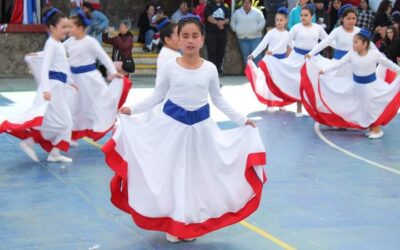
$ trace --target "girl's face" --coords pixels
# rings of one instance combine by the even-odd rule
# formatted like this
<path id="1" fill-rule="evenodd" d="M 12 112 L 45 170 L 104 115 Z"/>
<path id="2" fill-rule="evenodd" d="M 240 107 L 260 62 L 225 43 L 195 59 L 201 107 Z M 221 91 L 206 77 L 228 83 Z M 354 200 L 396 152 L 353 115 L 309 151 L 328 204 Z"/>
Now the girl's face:
<path id="1" fill-rule="evenodd" d="M 128 28 L 127 25 L 126 25 L 123 23 L 121 23 L 119 27 L 119 32 L 122 34 L 126 34 L 128 32 Z"/>
<path id="2" fill-rule="evenodd" d="M 367 48 L 367 44 L 366 42 L 362 42 L 362 40 L 356 36 L 354 36 L 353 41 L 353 49 L 355 52 L 360 53 L 366 50 Z"/>
<path id="3" fill-rule="evenodd" d="M 61 18 L 58 23 L 54 26 L 50 25 L 50 27 L 49 28 L 53 38 L 54 38 L 60 41 L 65 39 L 70 30 L 70 23 L 68 18 Z"/>
<path id="4" fill-rule="evenodd" d="M 288 20 L 285 15 L 279 14 L 278 13 L 275 17 L 275 24 L 276 28 L 281 29 L 283 29 L 286 25 L 288 21 Z"/>
<path id="5" fill-rule="evenodd" d="M 386 12 L 389 16 L 391 14 L 392 6 L 393 5 L 389 5 L 387 8 Z"/>
<path id="6" fill-rule="evenodd" d="M 357 22 L 357 17 L 355 13 L 348 13 L 343 19 L 342 17 L 343 27 L 346 29 L 353 29 L 354 25 L 355 26 Z"/>
<path id="7" fill-rule="evenodd" d="M 179 38 L 177 32 L 178 28 L 177 26 L 173 28 L 173 32 L 170 37 L 166 37 L 165 40 L 165 41 L 169 48 L 170 48 L 177 51 L 179 50 Z"/>
<path id="8" fill-rule="evenodd" d="M 152 17 L 155 13 L 154 5 L 153 7 L 152 5 L 148 7 L 147 12 L 148 16 Z"/>
<path id="9" fill-rule="evenodd" d="M 366 10 L 368 7 L 368 5 L 366 1 L 364 0 L 362 1 L 361 1 L 360 5 L 361 9 Z"/>
<path id="10" fill-rule="evenodd" d="M 386 25 L 385 27 L 381 27 L 379 30 L 379 33 L 381 38 L 385 38 L 387 29 Z"/>
<path id="11" fill-rule="evenodd" d="M 70 28 L 69 32 L 71 36 L 78 37 L 84 34 L 85 32 L 85 30 L 83 26 L 78 26 L 76 25 L 74 20 L 70 20 Z"/>
<path id="12" fill-rule="evenodd" d="M 392 29 L 387 29 L 386 34 L 386 35 L 389 40 L 393 40 L 394 33 Z"/>
<path id="13" fill-rule="evenodd" d="M 196 24 L 192 23 L 187 23 L 189 24 L 184 24 L 179 35 L 179 47 L 182 51 L 184 56 L 185 55 L 199 55 L 200 48 L 203 46 L 204 41 L 204 37 L 201 33 L 199 28 Z"/>
<path id="14" fill-rule="evenodd" d="M 338 10 L 341 6 L 341 2 L 339 1 L 333 1 L 332 5 L 334 9 Z"/>
<path id="15" fill-rule="evenodd" d="M 310 11 L 306 9 L 303 9 L 301 12 L 301 21 L 303 25 L 307 25 L 311 24 L 312 20 L 312 17 Z"/>

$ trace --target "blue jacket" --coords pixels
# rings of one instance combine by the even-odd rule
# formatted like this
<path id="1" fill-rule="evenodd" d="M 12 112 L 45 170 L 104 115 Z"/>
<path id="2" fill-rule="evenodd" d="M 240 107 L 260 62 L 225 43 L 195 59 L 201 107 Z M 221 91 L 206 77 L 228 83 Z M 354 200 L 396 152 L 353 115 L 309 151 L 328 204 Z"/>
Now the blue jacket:
<path id="1" fill-rule="evenodd" d="M 302 7 L 299 5 L 298 4 L 295 8 L 294 7 L 290 13 L 288 23 L 288 28 L 289 30 L 296 24 L 301 22 L 301 13 Z M 313 15 L 312 18 L 312 22 L 315 23 L 316 21 L 315 15 Z"/>

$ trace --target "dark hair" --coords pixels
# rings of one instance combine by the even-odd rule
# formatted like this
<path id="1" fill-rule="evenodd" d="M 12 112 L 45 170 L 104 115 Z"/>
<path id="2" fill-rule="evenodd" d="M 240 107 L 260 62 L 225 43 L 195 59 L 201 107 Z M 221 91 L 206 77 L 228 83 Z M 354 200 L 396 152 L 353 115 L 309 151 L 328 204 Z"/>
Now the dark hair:
<path id="1" fill-rule="evenodd" d="M 172 33 L 173 35 L 174 28 L 178 26 L 177 24 L 169 22 L 169 23 L 165 25 L 160 29 L 159 30 L 160 34 L 160 38 L 161 40 L 164 44 L 166 43 L 165 39 L 168 37 L 169 38 L 171 38 Z M 160 23 L 166 19 L 167 18 L 163 18 L 157 23 Z"/>
<path id="2" fill-rule="evenodd" d="M 82 6 L 87 8 L 91 11 L 89 12 L 93 12 L 95 9 L 91 3 L 84 1 L 82 5 Z"/>
<path id="3" fill-rule="evenodd" d="M 155 4 L 151 3 L 150 3 L 146 5 L 145 11 L 146 13 L 148 9 L 152 6 L 153 6 L 155 12 L 156 12 L 156 8 L 157 8 Z"/>
<path id="4" fill-rule="evenodd" d="M 356 15 L 356 20 L 357 18 L 357 11 L 352 7 L 348 7 L 350 8 L 346 8 L 343 12 L 341 16 L 341 18 L 345 18 L 348 14 L 353 13 Z"/>
<path id="5" fill-rule="evenodd" d="M 392 25 L 393 26 L 388 26 L 387 29 L 386 34 L 384 40 L 385 45 L 390 49 L 392 49 L 396 47 L 398 42 L 399 37 L 399 33 L 397 28 L 396 27 Z M 393 32 L 393 39 L 390 41 L 387 36 L 387 32 L 388 30 L 392 30 Z"/>
<path id="6" fill-rule="evenodd" d="M 90 25 L 91 21 L 82 10 L 79 10 L 77 14 L 77 15 L 71 17 L 70 19 L 73 20 L 74 24 L 78 26 L 79 27 L 83 27 L 85 28 Z"/>
<path id="7" fill-rule="evenodd" d="M 200 32 L 203 37 L 205 33 L 204 26 L 201 21 L 199 17 L 197 16 L 191 16 L 189 17 L 183 17 L 178 23 L 178 35 L 180 34 L 184 26 L 188 24 L 194 24 L 198 27 Z"/>
<path id="8" fill-rule="evenodd" d="M 312 6 L 308 5 L 304 5 L 306 6 L 302 7 L 302 10 L 308 10 L 309 11 L 311 16 L 313 16 L 315 12 L 315 10 Z"/>
<path id="9" fill-rule="evenodd" d="M 59 22 L 62 18 L 67 18 L 65 15 L 56 9 L 54 8 L 49 8 L 43 12 L 43 24 L 44 22 L 47 26 L 48 27 L 53 26 L 55 27 Z"/>
<path id="10" fill-rule="evenodd" d="M 362 0 L 360 1 L 365 1 L 368 6 L 367 9 L 371 9 L 370 8 L 369 0 Z"/>
<path id="11" fill-rule="evenodd" d="M 382 0 L 381 3 L 380 3 L 377 11 L 376 14 L 382 14 L 386 12 L 389 7 L 390 5 L 391 7 L 391 1 L 389 0 Z"/>
<path id="12" fill-rule="evenodd" d="M 367 43 L 367 50 L 370 46 L 370 40 L 371 42 L 370 38 L 359 33 L 358 33 L 355 35 L 353 36 L 361 40 L 363 44 L 364 43 Z"/>

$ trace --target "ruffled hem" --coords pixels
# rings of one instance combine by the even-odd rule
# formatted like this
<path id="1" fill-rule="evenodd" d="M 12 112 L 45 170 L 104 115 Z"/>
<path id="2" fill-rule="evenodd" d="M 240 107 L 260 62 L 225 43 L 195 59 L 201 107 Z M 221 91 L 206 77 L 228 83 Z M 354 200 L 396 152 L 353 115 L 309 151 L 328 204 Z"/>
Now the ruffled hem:
<path id="1" fill-rule="evenodd" d="M 104 146 L 102 150 L 105 154 L 106 162 L 115 173 L 110 183 L 111 193 L 111 201 L 116 207 L 125 212 L 130 214 L 137 225 L 143 229 L 167 232 L 179 238 L 191 238 L 200 236 L 210 232 L 230 225 L 239 222 L 250 215 L 258 208 L 261 198 L 262 188 L 267 179 L 263 170 L 263 181 L 260 180 L 253 167 L 266 164 L 266 153 L 262 152 L 249 154 L 247 160 L 245 172 L 245 177 L 247 181 L 251 186 L 255 195 L 243 208 L 236 212 L 228 212 L 217 218 L 211 218 L 201 223 L 197 223 L 187 224 L 177 221 L 170 217 L 159 217 L 161 218 L 148 217 L 140 214 L 130 207 L 128 200 L 127 175 L 127 170 L 128 164 L 115 149 L 116 143 L 112 138 Z"/>

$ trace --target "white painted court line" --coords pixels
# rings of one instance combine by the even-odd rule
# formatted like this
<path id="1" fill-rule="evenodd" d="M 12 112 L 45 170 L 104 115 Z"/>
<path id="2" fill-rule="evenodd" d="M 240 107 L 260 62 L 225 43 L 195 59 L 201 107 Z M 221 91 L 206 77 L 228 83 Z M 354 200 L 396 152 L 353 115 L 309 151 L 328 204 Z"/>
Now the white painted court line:
<path id="1" fill-rule="evenodd" d="M 316 122 L 314 124 L 314 130 L 318 137 L 327 144 L 333 148 L 349 156 L 362 161 L 368 164 L 381 169 L 400 175 L 400 171 L 395 169 L 388 166 L 383 165 L 367 159 L 342 148 L 327 139 L 322 133 L 320 129 L 320 124 Z"/>

